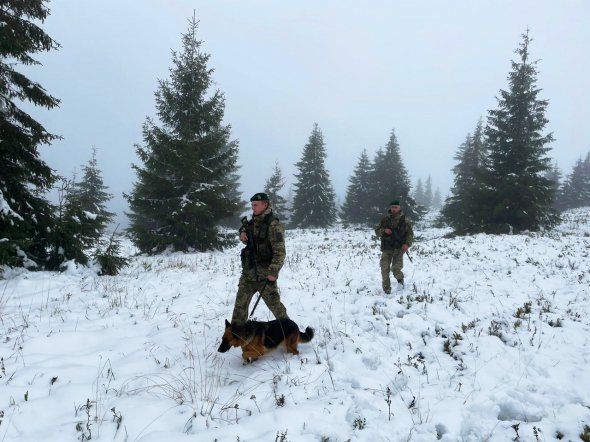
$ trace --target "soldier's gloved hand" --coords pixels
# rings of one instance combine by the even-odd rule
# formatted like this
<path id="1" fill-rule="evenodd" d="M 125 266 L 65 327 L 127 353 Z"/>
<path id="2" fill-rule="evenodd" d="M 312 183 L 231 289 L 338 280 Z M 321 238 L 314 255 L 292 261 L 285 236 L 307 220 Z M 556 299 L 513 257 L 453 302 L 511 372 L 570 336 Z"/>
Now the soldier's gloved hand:
<path id="1" fill-rule="evenodd" d="M 385 227 L 384 232 L 386 235 L 390 235 L 392 234 L 392 230 L 388 228 L 386 228 Z"/>
<path id="2" fill-rule="evenodd" d="M 409 250 L 409 246 L 407 244 L 403 244 L 401 247 L 402 251 L 405 253 Z"/>

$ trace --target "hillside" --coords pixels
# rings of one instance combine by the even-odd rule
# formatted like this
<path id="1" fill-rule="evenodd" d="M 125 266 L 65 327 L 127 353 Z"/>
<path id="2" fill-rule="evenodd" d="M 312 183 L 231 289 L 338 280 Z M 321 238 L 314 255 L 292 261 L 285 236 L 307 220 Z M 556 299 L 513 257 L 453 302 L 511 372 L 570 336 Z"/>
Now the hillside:
<path id="1" fill-rule="evenodd" d="M 277 351 L 245 367 L 238 349 L 217 353 L 225 319 L 230 319 L 240 271 L 238 245 L 223 252 L 132 258 L 132 264 L 117 277 L 98 277 L 90 269 L 72 267 L 65 273 L 35 273 L 6 269 L 0 283 L 0 441 L 50 441 L 101 440 L 156 442 L 199 441 L 483 441 L 579 440 L 584 430 L 590 438 L 590 212 L 589 208 L 567 212 L 561 226 L 552 232 L 496 236 L 480 235 L 448 239 L 427 221 L 415 227 L 418 240 L 410 252 L 414 262 L 405 261 L 406 289 L 385 296 L 380 289 L 378 245 L 370 230 L 344 229 L 286 231 L 288 259 L 278 281 L 284 304 L 301 329 L 312 325 L 317 333 L 312 343 L 301 345 L 299 357 Z M 255 313 L 259 320 L 272 319 L 262 302 Z"/>

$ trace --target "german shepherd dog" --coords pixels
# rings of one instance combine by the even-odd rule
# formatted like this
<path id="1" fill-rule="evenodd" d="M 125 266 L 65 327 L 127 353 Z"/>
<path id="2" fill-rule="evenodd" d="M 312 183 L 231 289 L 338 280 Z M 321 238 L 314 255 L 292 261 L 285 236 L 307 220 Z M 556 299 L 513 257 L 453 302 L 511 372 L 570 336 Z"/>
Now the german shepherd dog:
<path id="1" fill-rule="evenodd" d="M 290 319 L 280 319 L 267 322 L 255 321 L 247 321 L 243 326 L 237 326 L 225 320 L 225 330 L 218 351 L 223 353 L 227 351 L 232 347 L 242 347 L 242 356 L 244 364 L 255 361 L 264 354 L 282 345 L 286 351 L 295 355 L 300 354 L 297 348 L 299 343 L 306 343 L 311 341 L 314 336 L 314 331 L 312 327 L 307 327 L 304 333 L 300 331 L 298 325 Z"/>

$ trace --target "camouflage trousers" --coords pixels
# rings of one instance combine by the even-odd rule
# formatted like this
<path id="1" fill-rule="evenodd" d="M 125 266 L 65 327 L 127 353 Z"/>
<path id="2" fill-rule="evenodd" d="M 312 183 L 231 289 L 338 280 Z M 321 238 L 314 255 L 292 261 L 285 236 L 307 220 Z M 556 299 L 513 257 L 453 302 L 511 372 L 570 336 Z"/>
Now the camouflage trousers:
<path id="1" fill-rule="evenodd" d="M 261 292 L 261 297 L 269 309 L 277 319 L 284 319 L 288 318 L 287 312 L 285 307 L 280 300 L 280 295 L 278 291 L 277 282 L 263 281 L 255 281 L 249 278 L 247 274 L 242 273 L 239 282 L 237 295 L 232 316 L 232 323 L 243 324 L 247 321 L 249 314 L 249 306 L 253 297 L 257 292 Z"/>
<path id="2" fill-rule="evenodd" d="M 403 265 L 403 251 L 400 249 L 395 249 L 393 250 L 387 250 L 382 252 L 380 262 L 380 266 L 382 278 L 382 289 L 387 292 L 391 290 L 390 273 L 391 271 L 397 281 L 405 279 L 402 271 Z"/>

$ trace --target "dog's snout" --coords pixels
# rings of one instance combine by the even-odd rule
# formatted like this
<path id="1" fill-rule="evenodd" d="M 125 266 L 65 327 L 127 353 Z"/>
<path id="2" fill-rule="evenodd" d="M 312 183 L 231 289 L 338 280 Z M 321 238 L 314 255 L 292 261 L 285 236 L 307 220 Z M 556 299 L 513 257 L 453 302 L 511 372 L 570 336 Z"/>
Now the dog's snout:
<path id="1" fill-rule="evenodd" d="M 231 347 L 229 344 L 223 341 L 222 341 L 218 349 L 218 352 L 223 353 L 227 352 Z"/>

